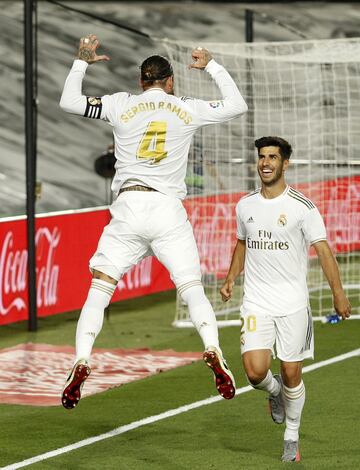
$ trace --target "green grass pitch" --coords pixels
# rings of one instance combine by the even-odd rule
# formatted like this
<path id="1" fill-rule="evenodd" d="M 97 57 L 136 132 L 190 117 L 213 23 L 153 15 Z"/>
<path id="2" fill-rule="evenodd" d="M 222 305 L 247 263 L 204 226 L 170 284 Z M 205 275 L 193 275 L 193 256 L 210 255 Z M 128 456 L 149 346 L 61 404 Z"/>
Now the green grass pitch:
<path id="1" fill-rule="evenodd" d="M 86 447 L 33 464 L 29 468 L 41 470 L 53 469 L 120 470 L 214 470 L 283 469 L 289 465 L 280 463 L 284 427 L 274 424 L 267 412 L 266 394 L 253 390 L 229 401 L 223 400 L 131 431 Z M 69 411 L 60 407 L 37 407 L 10 405 L 0 405 L 1 426 L 0 431 L 1 446 L 0 463 L 3 467 L 111 430 L 128 423 L 216 395 L 211 373 L 203 363 L 199 362 L 134 382 L 82 400 L 76 409 Z M 307 398 L 304 410 L 301 431 L 301 444 L 302 463 L 295 464 L 297 469 L 360 469 L 359 422 L 360 356 L 304 374 Z M 171 348 L 177 351 L 202 351 L 202 345 L 196 332 L 191 329 L 175 329 L 170 325 L 174 317 L 175 301 L 174 291 L 114 304 L 95 347 L 122 348 L 148 347 L 159 350 Z M 78 311 L 39 320 L 39 332 L 29 334 L 24 323 L 14 324 L 0 328 L 0 348 L 8 347 L 24 342 L 37 342 L 73 346 Z M 360 321 L 347 321 L 336 325 L 315 323 L 315 363 L 359 348 Z M 220 329 L 222 349 L 236 377 L 238 388 L 247 385 L 240 361 L 238 327 Z M 276 360 L 273 365 L 274 372 L 279 368 Z"/>

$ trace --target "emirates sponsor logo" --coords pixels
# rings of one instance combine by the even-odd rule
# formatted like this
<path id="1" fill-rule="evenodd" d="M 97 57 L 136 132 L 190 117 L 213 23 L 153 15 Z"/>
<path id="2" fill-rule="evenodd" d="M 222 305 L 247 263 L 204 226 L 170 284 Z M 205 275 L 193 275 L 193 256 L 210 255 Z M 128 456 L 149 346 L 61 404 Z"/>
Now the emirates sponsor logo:
<path id="1" fill-rule="evenodd" d="M 272 232 L 264 230 L 258 230 L 258 239 L 252 239 L 249 235 L 246 239 L 247 244 L 247 248 L 251 249 L 260 250 L 288 250 L 290 246 L 288 241 L 281 241 L 272 239 Z"/>
<path id="2" fill-rule="evenodd" d="M 5 316 L 13 309 L 21 310 L 26 309 L 26 303 L 24 299 L 27 289 L 27 269 L 28 253 L 26 249 L 16 249 L 16 241 L 11 230 L 5 235 L 0 256 L 0 314 Z M 60 230 L 56 227 L 51 230 L 46 227 L 37 230 L 35 240 L 37 251 L 36 267 L 37 279 L 37 307 L 53 305 L 57 303 L 57 295 L 59 272 L 59 266 L 54 263 L 54 258 L 55 252 L 60 240 Z"/>

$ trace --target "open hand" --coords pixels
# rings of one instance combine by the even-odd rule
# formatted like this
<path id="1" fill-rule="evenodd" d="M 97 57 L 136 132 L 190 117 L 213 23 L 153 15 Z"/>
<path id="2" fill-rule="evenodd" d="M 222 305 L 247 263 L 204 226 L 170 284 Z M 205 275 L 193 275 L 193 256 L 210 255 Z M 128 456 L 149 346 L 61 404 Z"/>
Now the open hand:
<path id="1" fill-rule="evenodd" d="M 82 60 L 90 64 L 101 61 L 108 61 L 111 59 L 106 55 L 97 55 L 96 52 L 97 48 L 101 45 L 96 35 L 90 34 L 84 38 L 80 38 L 78 57 L 78 59 Z"/>
<path id="2" fill-rule="evenodd" d="M 212 57 L 208 50 L 204 49 L 205 48 L 198 47 L 192 51 L 192 58 L 194 62 L 188 66 L 189 69 L 193 68 L 200 69 L 204 69 L 207 65 L 212 59 Z"/>

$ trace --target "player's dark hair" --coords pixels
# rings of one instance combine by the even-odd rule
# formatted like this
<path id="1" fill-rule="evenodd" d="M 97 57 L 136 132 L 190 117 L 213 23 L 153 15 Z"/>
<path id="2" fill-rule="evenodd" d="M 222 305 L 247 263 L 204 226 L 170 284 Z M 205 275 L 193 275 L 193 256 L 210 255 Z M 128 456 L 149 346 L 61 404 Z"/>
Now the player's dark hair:
<path id="1" fill-rule="evenodd" d="M 255 141 L 255 146 L 258 150 L 259 154 L 260 149 L 264 147 L 274 146 L 275 147 L 279 147 L 280 153 L 283 160 L 289 160 L 292 153 L 292 148 L 290 144 L 284 139 L 280 137 L 274 136 L 268 136 L 266 137 L 262 137 L 256 140 Z"/>
<path id="2" fill-rule="evenodd" d="M 173 71 L 172 66 L 168 59 L 160 55 L 153 55 L 144 60 L 140 67 L 141 71 L 141 80 L 147 85 L 152 85 L 156 81 L 160 81 L 164 80 L 173 75 Z"/>

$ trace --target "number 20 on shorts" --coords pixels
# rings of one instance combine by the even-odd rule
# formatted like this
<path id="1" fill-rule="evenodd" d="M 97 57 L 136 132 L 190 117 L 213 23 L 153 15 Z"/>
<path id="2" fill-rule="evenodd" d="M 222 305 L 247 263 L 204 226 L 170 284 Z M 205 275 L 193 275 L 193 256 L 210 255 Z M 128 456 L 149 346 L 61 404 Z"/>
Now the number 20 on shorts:
<path id="1" fill-rule="evenodd" d="M 241 334 L 243 334 L 245 332 L 245 328 L 247 332 L 255 332 L 256 330 L 256 316 L 254 315 L 250 315 L 246 317 L 246 322 L 244 317 L 241 317 Z"/>
<path id="2" fill-rule="evenodd" d="M 167 127 L 167 123 L 164 121 L 152 121 L 148 124 L 147 128 L 142 137 L 137 150 L 137 159 L 142 159 L 153 160 L 152 164 L 153 163 L 159 163 L 163 159 L 167 157 L 167 151 L 165 150 L 165 146 Z"/>

